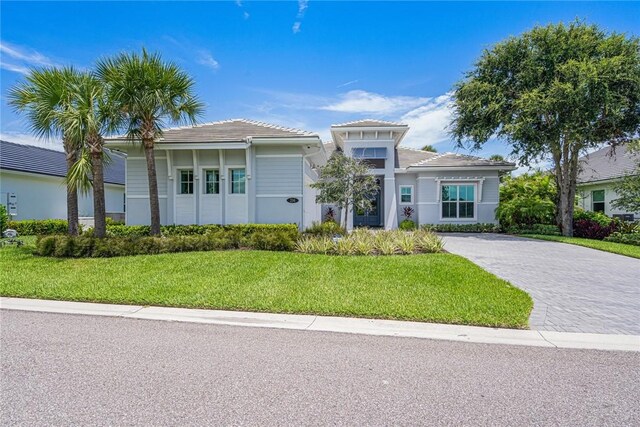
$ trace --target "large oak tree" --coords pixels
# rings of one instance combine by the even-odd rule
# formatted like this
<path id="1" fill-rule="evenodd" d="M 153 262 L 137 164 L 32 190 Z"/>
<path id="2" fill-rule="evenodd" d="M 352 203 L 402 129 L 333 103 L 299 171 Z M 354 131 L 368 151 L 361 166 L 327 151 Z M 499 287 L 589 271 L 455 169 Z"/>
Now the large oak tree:
<path id="1" fill-rule="evenodd" d="M 545 160 L 551 162 L 558 189 L 557 207 L 558 221 L 564 235 L 571 236 L 573 231 L 573 213 L 580 154 L 603 144 L 615 145 L 626 142 L 637 136 L 640 124 L 640 45 L 639 38 L 616 33 L 607 33 L 595 26 L 576 21 L 568 25 L 560 24 L 534 28 L 518 37 L 512 37 L 483 52 L 475 66 L 455 88 L 453 97 L 454 113 L 451 130 L 459 146 L 478 149 L 493 136 L 507 142 L 512 147 L 512 154 L 523 165 Z"/>

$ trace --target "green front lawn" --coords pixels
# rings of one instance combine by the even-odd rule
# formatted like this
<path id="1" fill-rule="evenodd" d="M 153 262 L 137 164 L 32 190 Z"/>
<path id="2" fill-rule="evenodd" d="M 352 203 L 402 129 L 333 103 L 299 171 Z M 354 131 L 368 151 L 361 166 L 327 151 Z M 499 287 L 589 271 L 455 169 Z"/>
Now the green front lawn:
<path id="1" fill-rule="evenodd" d="M 27 246 L 22 248 L 8 247 L 0 249 L 0 295 L 18 297 L 114 303 L 272 312 L 352 316 L 522 328 L 526 327 L 533 300 L 525 292 L 483 270 L 464 258 L 449 254 L 373 257 L 314 255 L 285 252 L 242 251 L 198 252 L 112 258 L 78 259 L 62 259 L 34 257 Z"/>
<path id="2" fill-rule="evenodd" d="M 640 246 L 637 246 L 620 243 L 612 242 L 590 239 L 552 235 L 521 234 L 522 237 L 532 238 L 541 240 L 554 241 L 576 245 L 613 253 L 636 258 L 640 258 Z"/>

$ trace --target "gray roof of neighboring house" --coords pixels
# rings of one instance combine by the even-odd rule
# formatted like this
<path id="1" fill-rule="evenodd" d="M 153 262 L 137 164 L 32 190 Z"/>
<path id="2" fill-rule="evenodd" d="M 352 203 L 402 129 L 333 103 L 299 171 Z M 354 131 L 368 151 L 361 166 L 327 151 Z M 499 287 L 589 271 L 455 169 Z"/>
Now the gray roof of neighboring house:
<path id="1" fill-rule="evenodd" d="M 61 177 L 65 176 L 67 171 L 66 160 L 66 156 L 64 152 L 31 145 L 18 144 L 0 140 L 0 169 L 17 171 L 38 174 Z M 114 152 L 110 152 L 111 162 L 105 165 L 104 172 L 104 178 L 106 183 L 125 185 L 125 158 L 120 154 Z"/>
<path id="2" fill-rule="evenodd" d="M 332 125 L 331 128 L 352 127 L 407 127 L 407 125 L 405 124 L 394 122 L 378 120 L 370 119 L 361 120 Z"/>
<path id="3" fill-rule="evenodd" d="M 514 163 L 502 161 L 494 161 L 478 157 L 453 153 L 436 153 L 415 149 L 400 146 L 396 148 L 396 163 L 395 167 L 404 169 L 412 167 L 472 167 L 476 166 L 480 167 L 489 166 L 504 166 L 507 170 L 516 167 Z M 336 145 L 332 141 L 324 144 L 325 150 L 329 156 L 336 150 Z"/>
<path id="4" fill-rule="evenodd" d="M 284 138 L 293 137 L 316 136 L 316 134 L 298 129 L 288 128 L 266 123 L 244 119 L 233 119 L 190 126 L 171 128 L 164 130 L 162 135 L 158 140 L 159 143 L 189 143 L 212 142 L 236 142 L 243 141 L 249 137 Z M 126 140 L 125 136 L 117 136 L 105 139 L 109 141 L 115 141 Z"/>
<path id="5" fill-rule="evenodd" d="M 616 147 L 614 152 L 610 146 L 608 146 L 580 158 L 580 169 L 577 180 L 578 183 L 583 183 L 607 180 L 619 178 L 636 171 L 637 164 L 640 162 L 640 155 L 630 153 L 624 144 Z"/>

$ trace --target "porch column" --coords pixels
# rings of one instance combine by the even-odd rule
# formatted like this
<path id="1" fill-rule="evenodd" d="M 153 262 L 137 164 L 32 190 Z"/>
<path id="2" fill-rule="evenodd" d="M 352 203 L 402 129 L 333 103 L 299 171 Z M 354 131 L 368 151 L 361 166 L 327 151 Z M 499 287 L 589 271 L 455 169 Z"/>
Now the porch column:
<path id="1" fill-rule="evenodd" d="M 384 177 L 384 190 L 383 194 L 384 200 L 384 226 L 385 230 L 390 230 L 398 228 L 397 207 L 398 203 L 397 203 L 395 179 L 394 177 Z"/>

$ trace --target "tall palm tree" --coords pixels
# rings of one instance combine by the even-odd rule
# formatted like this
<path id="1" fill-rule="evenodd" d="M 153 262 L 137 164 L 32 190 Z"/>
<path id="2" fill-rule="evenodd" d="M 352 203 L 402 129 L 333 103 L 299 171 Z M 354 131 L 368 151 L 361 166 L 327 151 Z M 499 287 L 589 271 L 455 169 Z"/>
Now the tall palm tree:
<path id="1" fill-rule="evenodd" d="M 11 88 L 8 94 L 9 103 L 15 111 L 26 115 L 31 130 L 38 138 L 47 139 L 59 136 L 62 138 L 63 146 L 66 156 L 67 170 L 71 170 L 77 160 L 82 141 L 74 138 L 66 133 L 62 121 L 62 116 L 70 107 L 73 101 L 72 87 L 79 77 L 79 72 L 72 67 L 56 68 L 52 67 L 36 70 L 31 70 L 23 82 Z M 67 182 L 67 209 L 68 231 L 69 235 L 78 235 L 79 230 L 78 217 L 78 201 L 77 190 L 71 181 Z"/>
<path id="2" fill-rule="evenodd" d="M 115 130 L 120 122 L 121 113 L 114 108 L 114 104 L 106 95 L 105 87 L 99 79 L 91 73 L 82 73 L 73 85 L 73 101 L 70 106 L 62 115 L 61 120 L 66 133 L 73 139 L 83 141 L 83 154 L 68 173 L 68 181 L 81 190 L 87 190 L 90 185 L 93 189 L 94 221 L 94 236 L 102 238 L 106 236 L 106 210 L 104 184 L 104 160 L 109 158 L 104 151 L 104 142 L 103 135 Z M 91 183 L 85 178 L 90 174 L 92 178 Z"/>
<path id="3" fill-rule="evenodd" d="M 143 50 L 142 54 L 130 53 L 123 53 L 113 58 L 109 58 L 99 61 L 96 70 L 97 75 L 107 87 L 108 97 L 116 103 L 119 109 L 124 115 L 124 124 L 128 138 L 133 142 L 140 142 L 144 150 L 147 163 L 150 208 L 151 216 L 151 235 L 160 235 L 160 215 L 154 149 L 155 140 L 162 134 L 162 127 L 166 124 L 188 123 L 195 124 L 197 117 L 203 112 L 203 106 L 194 93 L 194 80 L 173 63 L 164 62 L 159 54 L 150 54 Z"/>

